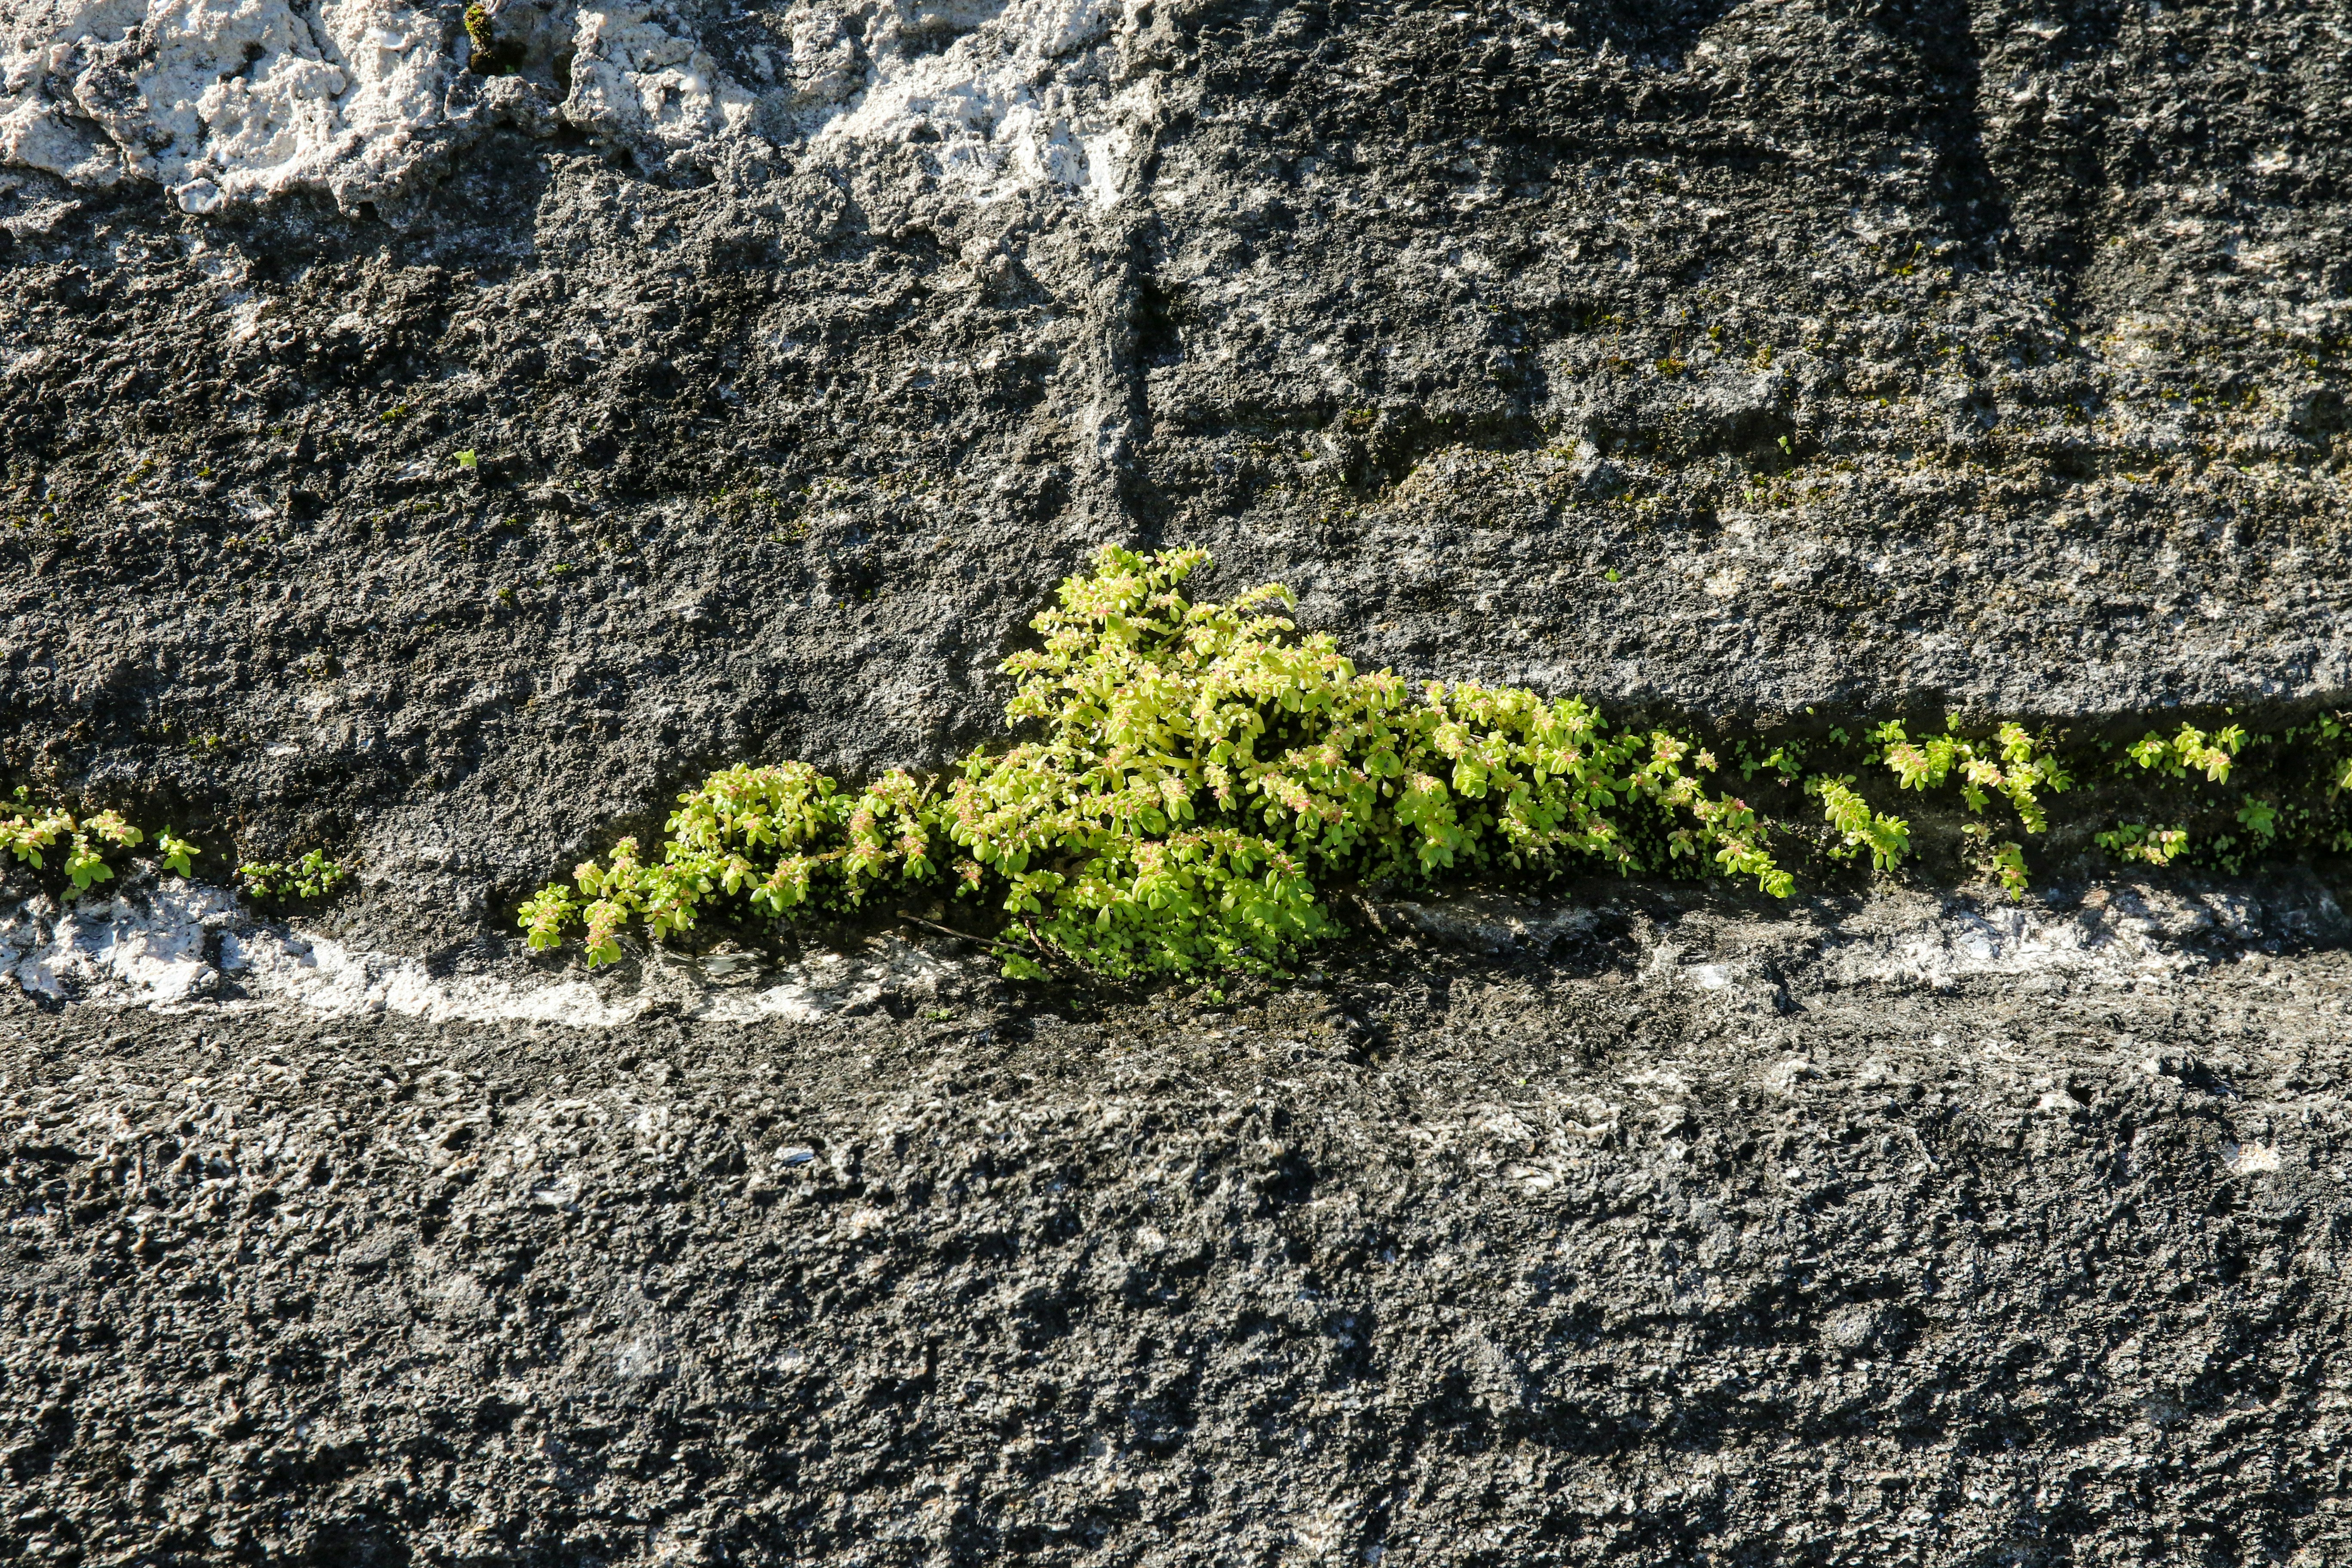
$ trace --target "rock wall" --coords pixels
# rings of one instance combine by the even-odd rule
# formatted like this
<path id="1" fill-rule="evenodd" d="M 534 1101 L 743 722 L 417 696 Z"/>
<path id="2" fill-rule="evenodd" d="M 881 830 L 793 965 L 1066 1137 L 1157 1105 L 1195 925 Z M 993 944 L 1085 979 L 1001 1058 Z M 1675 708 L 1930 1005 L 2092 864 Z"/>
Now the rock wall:
<path id="1" fill-rule="evenodd" d="M 104 0 L 95 5 L 26 4 L 14 16 L 0 115 L 0 161 L 99 190 L 127 181 L 162 185 L 184 213 L 206 214 L 302 190 L 328 195 L 346 212 L 413 192 L 502 132 L 591 135 L 653 168 L 698 171 L 736 159 L 807 153 L 812 143 L 924 143 L 947 181 L 983 202 L 1039 186 L 1080 195 L 1097 206 L 1118 201 L 1131 138 L 1121 124 L 1149 103 L 1149 91 L 1115 96 L 1113 79 L 1128 74 L 1117 39 L 1135 33 L 1138 19 L 1122 7 L 1095 4 L 740 7 L 517 3 L 423 6 L 355 0 L 309 7 L 278 0 L 229 5 Z"/>
<path id="2" fill-rule="evenodd" d="M 5 780 L 185 828 L 209 870 L 323 846 L 360 869 L 349 896 L 289 928 L 210 889 L 79 900 L 17 867 L 0 892 L 0 1115 L 12 1205 L 0 1341 L 0 1537 L 21 1562 L 2331 1562 L 2341 1556 L 2342 867 L 2138 885 L 2078 864 L 2021 907 L 1910 885 L 1835 888 L 1790 910 L 1613 883 L 1542 908 L 1394 906 L 1297 988 L 1240 1002 L 1013 994 L 936 945 L 645 955 L 601 979 L 514 950 L 512 902 L 725 762 L 934 766 L 1000 728 L 999 662 L 1057 579 L 1104 542 L 1213 547 L 1215 592 L 1279 578 L 1360 662 L 1804 732 L 1867 714 L 2004 713 L 2106 735 L 2229 710 L 2259 725 L 2345 700 L 2349 17 L 2336 5 L 1689 3 L 698 5 L 0 0 L 0 769 Z"/>
<path id="3" fill-rule="evenodd" d="M 1231 585 L 1279 576 L 1367 664 L 1764 719 L 1959 706 L 2089 721 L 2202 705 L 2312 703 L 2345 690 L 2343 27 L 2324 9 L 1969 8 L 1942 5 L 1497 8 L 1168 5 L 1127 11 L 660 13 L 720 65 L 635 69 L 641 98 L 674 71 L 769 106 L 668 154 L 580 107 L 475 129 L 343 213 L 260 170 L 247 195 L 191 216 L 142 177 L 79 183 L 12 153 L 5 267 L 22 307 L 0 322 L 8 767 L 278 846 L 334 841 L 367 858 L 385 928 L 453 940 L 716 762 L 790 753 L 849 771 L 937 761 L 998 726 L 994 663 L 1056 579 L 1102 541 L 1211 544 Z M 516 72 L 472 75 L 461 16 L 446 6 L 396 30 L 433 79 L 473 91 L 599 93 L 588 37 L 620 13 L 496 11 Z M 102 128 L 63 83 L 110 26 L 19 6 L 11 123 Z M 131 10 L 122 70 L 157 94 L 170 29 Z M 329 185 L 431 140 L 319 142 Z M 333 36 L 362 11 L 327 8 L 295 42 L 358 82 Z M 1126 138 L 1108 185 L 1053 153 Z M 168 116 L 122 132 L 159 161 Z"/>
<path id="4" fill-rule="evenodd" d="M 11 1561 L 1130 1563 L 2329 1562 L 2344 1545 L 2347 1112 L 2345 956 L 2162 940 L 2180 966 L 1908 979 L 1864 963 L 1872 927 L 1931 912 L 1900 905 L 1768 917 L 1711 901 L 1591 900 L 1553 946 L 1477 957 L 1424 936 L 1243 1008 L 955 1005 L 822 1024 L 645 1018 L 622 1032 L 241 1013 L 0 1015 L 12 1248 L 0 1339 Z M 1490 910 L 1421 917 L 1457 939 L 1508 928 Z"/>

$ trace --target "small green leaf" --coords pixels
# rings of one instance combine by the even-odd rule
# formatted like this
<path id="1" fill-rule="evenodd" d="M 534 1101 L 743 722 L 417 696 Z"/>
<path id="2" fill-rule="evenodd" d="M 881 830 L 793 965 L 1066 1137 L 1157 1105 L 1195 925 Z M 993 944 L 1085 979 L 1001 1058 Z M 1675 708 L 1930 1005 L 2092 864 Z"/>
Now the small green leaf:
<path id="1" fill-rule="evenodd" d="M 192 861 L 203 852 L 192 843 L 173 834 L 167 829 L 159 834 L 157 843 L 163 866 L 184 878 L 192 875 Z"/>
<path id="2" fill-rule="evenodd" d="M 77 835 L 64 867 L 77 890 L 86 890 L 96 882 L 111 879 L 112 873 L 98 854 L 82 837 Z"/>

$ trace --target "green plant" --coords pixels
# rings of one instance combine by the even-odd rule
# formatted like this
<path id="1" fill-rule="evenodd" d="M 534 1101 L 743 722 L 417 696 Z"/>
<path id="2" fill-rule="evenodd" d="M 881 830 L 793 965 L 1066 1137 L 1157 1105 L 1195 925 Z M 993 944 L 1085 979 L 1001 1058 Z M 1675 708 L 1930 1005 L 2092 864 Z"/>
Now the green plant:
<path id="1" fill-rule="evenodd" d="M 591 963 L 616 962 L 631 925 L 659 940 L 690 931 L 714 903 L 768 918 L 855 912 L 897 894 L 941 883 L 1003 917 L 995 943 L 1010 975 L 1034 977 L 1058 964 L 1108 977 L 1276 972 L 1300 949 L 1339 930 L 1324 890 L 1357 883 L 1412 887 L 1471 873 L 1548 877 L 1586 867 L 1750 877 L 1769 894 L 1789 897 L 1795 882 L 1768 846 L 1771 827 L 1748 801 L 1714 788 L 1717 757 L 1689 732 L 1615 725 L 1584 700 L 1359 672 L 1327 635 L 1298 635 L 1287 590 L 1269 584 L 1224 603 L 1188 601 L 1180 586 L 1209 559 L 1197 550 L 1145 556 L 1112 548 L 1031 623 L 1043 646 L 1005 661 L 1017 687 L 1006 711 L 1025 739 L 971 753 L 939 781 L 895 771 L 855 791 L 802 763 L 728 768 L 679 796 L 656 857 L 630 838 L 524 902 L 520 917 L 533 949 L 552 949 L 583 925 Z M 1972 817 L 2003 799 L 2027 838 L 2048 829 L 2051 805 L 2097 757 L 2009 721 L 1980 733 L 1950 716 L 1941 732 L 1915 739 L 1899 720 L 1815 739 L 1729 740 L 1740 773 L 1817 800 L 1826 853 L 1892 871 L 1913 853 L 1913 825 L 1865 799 L 1862 774 L 1823 763 L 1857 762 L 1905 792 L 1951 791 Z M 2346 729 L 2326 719 L 2279 737 L 2249 737 L 2234 723 L 2210 739 L 2191 726 L 2131 744 L 2115 766 L 2138 773 L 2130 790 L 2179 793 L 2222 784 L 2241 750 L 2270 746 L 2280 790 L 2236 802 L 2237 821 L 2261 842 L 2338 843 L 2336 795 L 2352 784 L 2352 767 L 2331 752 Z M 2163 866 L 2187 852 L 2188 829 L 2126 826 L 2096 837 L 2109 854 Z M 2029 880 L 2023 847 L 1973 821 L 1961 829 L 1981 864 L 2015 898 Z M 2325 779 L 2328 798 L 2312 805 L 2310 777 Z"/>
<path id="2" fill-rule="evenodd" d="M 1990 857 L 1990 863 L 1997 879 L 2014 901 L 2020 901 L 2029 884 L 2029 879 L 2021 845 L 2011 840 L 1993 847 Z"/>
<path id="3" fill-rule="evenodd" d="M 113 874 L 103 859 L 104 846 L 131 849 L 142 841 L 144 835 L 115 811 L 107 810 L 83 819 L 71 835 L 71 844 L 63 868 L 78 889 L 85 890 L 98 881 L 110 879 Z M 71 818 L 61 818 L 63 822 L 71 826 Z"/>
<path id="4" fill-rule="evenodd" d="M 79 817 L 60 808 L 35 806 L 28 787 L 20 786 L 14 793 L 16 814 L 0 818 L 0 846 L 37 870 L 46 868 L 45 852 L 64 842 L 66 852 L 61 868 L 77 890 L 86 890 L 115 875 L 105 857 L 111 851 L 135 849 L 148 836 L 111 808 Z M 194 846 L 165 830 L 158 836 L 163 866 L 184 877 L 190 874 L 190 859 L 199 852 Z"/>
<path id="5" fill-rule="evenodd" d="M 2176 828 L 2156 828 L 2141 824 L 2127 824 L 2095 835 L 2095 842 L 2102 848 L 2122 859 L 2141 861 L 2157 866 L 2166 866 L 2183 853 L 2189 840 L 2186 831 Z"/>
<path id="6" fill-rule="evenodd" d="M 1962 798 L 1972 813 L 1982 813 L 1993 791 L 2008 797 L 2029 834 L 2045 830 L 2048 816 L 2037 798 L 2041 789 L 2063 795 L 2073 784 L 2049 748 L 2015 722 L 2000 724 L 1990 745 L 1981 745 L 1957 732 L 1957 717 L 1948 718 L 1947 732 L 1914 744 L 1898 721 L 1880 724 L 1873 734 L 1885 764 L 1897 774 L 1901 787 L 1924 791 L 1939 786 L 1957 772 Z"/>
<path id="7" fill-rule="evenodd" d="M 1908 825 L 1901 818 L 1875 814 L 1865 801 L 1852 790 L 1853 775 L 1839 778 L 1819 776 L 1808 781 L 1807 789 L 1821 797 L 1826 819 L 1841 837 L 1841 847 L 1832 852 L 1844 858 L 1864 847 L 1870 850 L 1874 865 L 1881 869 L 1892 869 L 1909 850 Z"/>
<path id="8" fill-rule="evenodd" d="M 261 900 L 277 900 L 290 899 L 313 900 L 324 897 L 350 875 L 346 868 L 326 858 L 323 852 L 313 848 L 290 866 L 278 863 L 250 862 L 240 865 L 236 872 L 249 896 Z"/>
<path id="9" fill-rule="evenodd" d="M 1327 636 L 1297 637 L 1283 588 L 1258 588 L 1228 604 L 1187 602 L 1176 588 L 1208 559 L 1196 550 L 1148 558 L 1112 549 L 1033 624 L 1045 645 L 1006 662 L 1019 683 L 1008 716 L 1041 724 L 1044 738 L 969 756 L 943 790 L 896 772 L 852 795 L 803 764 L 728 770 L 679 798 L 659 862 L 646 862 L 634 840 L 574 873 L 583 906 L 559 884 L 526 903 L 521 921 L 534 947 L 553 946 L 575 920 L 585 921 L 592 962 L 616 959 L 622 926 L 641 918 L 656 939 L 691 927 L 704 899 L 741 894 L 761 912 L 859 908 L 878 889 L 950 879 L 960 895 L 989 897 L 1028 941 L 1006 958 L 1008 973 L 1033 976 L 1056 960 L 1108 976 L 1276 969 L 1295 948 L 1339 929 L 1317 893 L 1324 881 L 1427 879 L 1488 865 L 1523 870 L 1580 859 L 1636 869 L 1684 858 L 1785 895 L 1793 884 L 1761 846 L 1761 828 L 1748 804 L 1705 787 L 1715 757 L 1666 731 L 1613 730 L 1582 700 L 1545 700 L 1524 689 L 1431 684 L 1416 691 L 1393 674 L 1360 674 Z"/>
<path id="10" fill-rule="evenodd" d="M 2210 740 L 2200 731 L 2184 722 L 2177 735 L 2168 742 L 2153 731 L 2126 748 L 2128 756 L 2145 769 L 2158 769 L 2175 778 L 2183 778 L 2190 767 L 2202 770 L 2210 782 L 2227 782 L 2236 755 L 2245 742 L 2245 732 L 2238 725 L 2230 725 Z"/>
<path id="11" fill-rule="evenodd" d="M 201 850 L 188 840 L 175 837 L 167 829 L 157 835 L 157 843 L 162 865 L 184 878 L 192 876 L 192 860 L 201 855 Z"/>

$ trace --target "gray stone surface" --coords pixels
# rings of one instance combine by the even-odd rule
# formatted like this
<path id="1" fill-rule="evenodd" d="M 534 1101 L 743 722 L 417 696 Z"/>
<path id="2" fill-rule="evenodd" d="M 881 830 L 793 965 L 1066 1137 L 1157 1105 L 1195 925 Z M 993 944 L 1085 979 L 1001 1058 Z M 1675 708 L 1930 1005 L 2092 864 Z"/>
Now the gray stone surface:
<path id="1" fill-rule="evenodd" d="M 813 1026 L 644 1020 L 622 1033 L 235 1015 L 0 1012 L 10 1250 L 0 1341 L 5 1555 L 17 1562 L 615 1563 L 2324 1563 L 2343 1552 L 2347 1058 L 2342 949 L 2276 958 L 2117 890 L 2095 890 L 2079 921 L 2179 931 L 2156 950 L 2186 966 L 1907 978 L 1886 962 L 1931 903 L 1769 916 L 1708 900 L 1621 898 L 1539 957 L 1392 946 L 1285 993 L 1228 1007 L 952 1008 Z M 2277 931 L 2327 901 L 2311 889 L 2239 914 Z"/>
<path id="2" fill-rule="evenodd" d="M 135 180 L 99 192 L 15 172 L 0 402 L 8 767 L 232 829 L 245 848 L 333 840 L 362 851 L 399 920 L 464 931 L 715 762 L 791 753 L 852 771 L 940 759 L 996 728 L 995 662 L 1055 580 L 1101 542 L 1208 543 L 1228 587 L 1280 577 L 1370 666 L 1513 680 L 1706 714 L 1978 708 L 2083 719 L 2199 704 L 2325 700 L 2352 685 L 2345 630 L 2346 26 L 2334 8 L 1968 7 L 1937 4 L 1497 8 L 1150 5 L 1085 57 L 1149 101 L 1117 200 L 1104 205 L 1050 181 L 980 202 L 919 142 L 748 136 L 689 168 L 580 126 L 541 138 L 499 129 L 354 215 L 299 195 L 194 218 Z"/>
<path id="3" fill-rule="evenodd" d="M 1889 886 L 1778 910 L 1654 888 L 1361 909 L 1370 939 L 1297 989 L 1239 1001 L 1015 996 L 912 948 L 635 963 L 594 984 L 509 942 L 512 901 L 723 762 L 801 757 L 848 773 L 939 763 L 998 730 L 998 663 L 1056 580 L 1102 543 L 1210 545 L 1219 590 L 1279 577 L 1361 663 L 1794 728 L 1957 705 L 2100 731 L 2230 706 L 2257 723 L 2345 700 L 2352 16 L 2341 5 L 1656 4 L 645 8 L 491 6 L 520 74 L 473 73 L 457 7 L 253 5 L 236 26 L 301 26 L 249 58 L 225 30 L 172 58 L 250 104 L 343 52 L 346 82 L 434 83 L 408 122 L 280 145 L 152 119 L 161 23 L 0 5 L 0 770 L 17 782 L 194 830 L 212 868 L 323 846 L 360 868 L 359 887 L 302 931 L 127 898 L 72 911 L 6 884 L 0 1100 L 10 1212 L 0 1326 L 0 1556 L 34 1563 L 2301 1563 L 2344 1561 L 2345 933 L 2333 868 L 2230 885 L 2065 886 L 2021 908 Z M 362 69 L 361 20 L 407 52 Z"/>

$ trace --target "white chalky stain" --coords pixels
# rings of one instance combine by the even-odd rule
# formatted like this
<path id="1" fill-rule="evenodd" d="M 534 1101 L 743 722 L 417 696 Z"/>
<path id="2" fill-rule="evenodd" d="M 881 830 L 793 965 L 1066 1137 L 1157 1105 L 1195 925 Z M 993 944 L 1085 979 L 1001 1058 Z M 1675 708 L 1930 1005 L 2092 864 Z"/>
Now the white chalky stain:
<path id="1" fill-rule="evenodd" d="M 43 895 L 0 912 L 0 975 L 27 993 L 54 1000 L 160 1009 L 296 1007 L 329 1016 L 396 1015 L 433 1022 L 536 1022 L 593 1030 L 624 1025 L 656 1005 L 681 1003 L 688 1015 L 716 1021 L 814 1021 L 872 1011 L 891 994 L 932 999 L 960 973 L 956 963 L 895 939 L 856 956 L 825 952 L 785 968 L 764 988 L 702 984 L 689 966 L 680 964 L 674 984 L 683 995 L 607 995 L 583 977 L 525 982 L 496 977 L 435 977 L 416 957 L 349 950 L 334 941 L 255 921 L 226 889 L 168 880 L 139 897 L 87 898 L 64 906 Z M 225 974 L 246 995 L 235 1001 L 211 1000 Z M 207 937 L 215 938 L 219 970 L 206 961 Z"/>
<path id="2" fill-rule="evenodd" d="M 2275 1172 L 2281 1169 L 2282 1163 L 2278 1150 L 2274 1145 L 2262 1142 L 2251 1142 L 2243 1144 L 2229 1144 L 2224 1149 L 2225 1163 L 2232 1173 L 2242 1175 Z"/>
<path id="3" fill-rule="evenodd" d="M 829 142 L 921 148 L 949 187 L 980 202 L 1044 189 L 1106 208 L 1121 199 L 1137 128 L 1155 112 L 1149 83 L 1117 89 L 1116 53 L 1150 10 L 1132 0 L 1006 0 L 961 6 L 895 0 L 849 12 L 811 0 L 775 8 L 790 47 L 758 46 L 721 58 L 687 20 L 647 5 L 596 3 L 502 8 L 498 20 L 530 28 L 537 47 L 571 54 L 569 89 L 559 102 L 546 80 L 468 74 L 471 44 L 452 16 L 387 0 L 329 0 L 312 16 L 284 0 L 0 0 L 0 164 L 44 170 L 80 187 L 103 188 L 129 179 L 156 183 L 190 214 L 304 189 L 331 194 L 346 210 L 397 194 L 421 166 L 503 121 L 529 127 L 557 122 L 661 155 L 711 155 L 750 142 L 812 147 Z"/>

